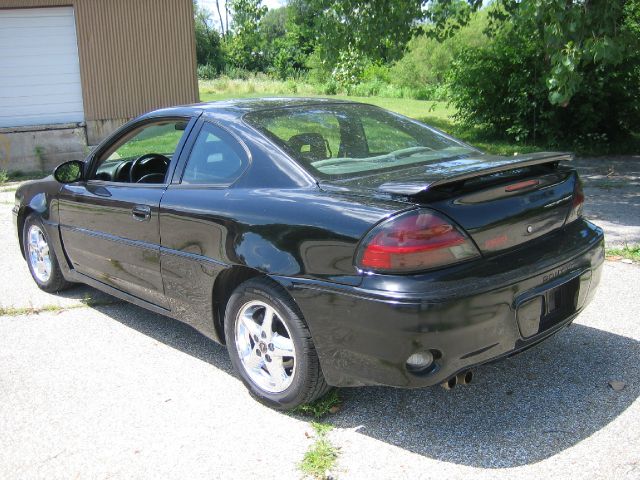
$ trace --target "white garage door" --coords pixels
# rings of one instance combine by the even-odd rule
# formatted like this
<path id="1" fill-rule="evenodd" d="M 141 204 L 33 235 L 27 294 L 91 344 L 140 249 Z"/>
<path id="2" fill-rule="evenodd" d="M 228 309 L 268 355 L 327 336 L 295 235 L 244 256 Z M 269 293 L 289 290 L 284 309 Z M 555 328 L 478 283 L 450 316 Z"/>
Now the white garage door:
<path id="1" fill-rule="evenodd" d="M 57 8 L 15 9 L 0 10 L 0 127 L 9 127 L 63 123 L 80 122 L 84 120 L 74 14 L 73 7 L 55 7 Z"/>

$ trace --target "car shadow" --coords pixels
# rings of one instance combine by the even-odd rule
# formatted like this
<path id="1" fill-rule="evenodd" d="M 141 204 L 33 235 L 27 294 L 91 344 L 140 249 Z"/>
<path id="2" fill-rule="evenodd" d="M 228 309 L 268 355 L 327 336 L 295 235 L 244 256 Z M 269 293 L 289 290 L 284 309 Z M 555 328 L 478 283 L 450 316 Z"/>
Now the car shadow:
<path id="1" fill-rule="evenodd" d="M 215 342 L 188 325 L 172 318 L 149 311 L 145 309 L 103 293 L 110 301 L 90 307 L 104 314 L 126 326 L 135 330 L 168 346 L 188 354 L 200 360 L 208 363 L 230 374 L 235 374 L 228 356 L 226 347 Z M 98 290 L 88 287 L 92 293 L 96 293 L 96 299 Z M 84 289 L 80 285 L 78 289 Z"/>
<path id="2" fill-rule="evenodd" d="M 76 284 L 71 288 L 53 294 L 57 297 L 63 298 L 71 300 L 76 300 L 89 305 L 93 303 L 104 304 L 108 304 L 124 302 L 106 293 L 83 284 Z"/>
<path id="3" fill-rule="evenodd" d="M 517 356 L 477 369 L 473 384 L 447 391 L 437 388 L 406 390 L 387 388 L 342 389 L 344 408 L 331 422 L 337 427 L 348 428 L 359 427 L 358 432 L 376 439 L 434 459 L 480 468 L 508 468 L 539 462 L 579 443 L 604 427 L 624 412 L 640 395 L 640 341 L 578 324 L 574 324 L 547 341 Z M 614 380 L 626 383 L 621 392 L 614 391 L 608 384 Z"/>
<path id="4" fill-rule="evenodd" d="M 640 395 L 640 342 L 630 338 L 578 324 L 574 324 L 546 342 L 517 356 L 476 369 L 474 383 L 446 391 L 438 387 L 410 390 L 381 387 L 349 388 L 339 389 L 343 404 L 339 412 L 324 419 L 336 427 L 357 429 L 358 433 L 427 457 L 463 465 L 485 468 L 507 468 L 525 465 L 541 461 L 575 445 L 603 428 L 624 412 Z M 128 327 L 234 375 L 225 347 L 217 344 L 185 324 L 126 303 L 92 307 Z M 614 391 L 608 384 L 615 380 L 626 383 L 622 391 Z"/>

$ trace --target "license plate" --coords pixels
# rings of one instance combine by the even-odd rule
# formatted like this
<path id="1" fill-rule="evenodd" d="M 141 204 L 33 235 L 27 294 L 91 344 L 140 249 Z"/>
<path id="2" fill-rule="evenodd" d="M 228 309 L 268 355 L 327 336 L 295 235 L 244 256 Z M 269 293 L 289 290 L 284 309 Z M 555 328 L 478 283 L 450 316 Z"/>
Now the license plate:
<path id="1" fill-rule="evenodd" d="M 552 327 L 568 317 L 576 311 L 580 287 L 580 278 L 577 277 L 561 285 L 541 292 L 537 295 L 519 305 L 517 312 L 517 319 L 522 336 L 527 338 L 544 331 Z"/>
<path id="2" fill-rule="evenodd" d="M 580 282 L 580 278 L 574 278 L 568 282 L 557 287 L 549 290 L 544 293 L 544 309 L 540 321 L 540 331 L 543 331 L 551 327 L 567 317 L 576 311 Z"/>

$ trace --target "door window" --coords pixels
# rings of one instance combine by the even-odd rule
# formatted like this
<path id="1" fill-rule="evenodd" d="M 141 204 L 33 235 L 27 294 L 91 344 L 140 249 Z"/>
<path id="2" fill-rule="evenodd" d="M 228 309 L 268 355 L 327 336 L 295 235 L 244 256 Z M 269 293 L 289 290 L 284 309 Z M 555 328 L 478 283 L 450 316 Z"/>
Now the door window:
<path id="1" fill-rule="evenodd" d="M 136 183 L 164 183 L 166 174 L 170 163 L 183 136 L 187 124 L 187 120 L 177 120 L 173 119 L 147 124 L 143 126 L 125 134 L 100 156 L 93 178 L 99 180 Z"/>
<path id="2" fill-rule="evenodd" d="M 197 137 L 189 157 L 182 179 L 182 184 L 229 184 L 239 177 L 244 170 L 248 162 L 245 152 L 239 143 L 227 132 L 209 123 L 205 123 L 199 133 Z"/>

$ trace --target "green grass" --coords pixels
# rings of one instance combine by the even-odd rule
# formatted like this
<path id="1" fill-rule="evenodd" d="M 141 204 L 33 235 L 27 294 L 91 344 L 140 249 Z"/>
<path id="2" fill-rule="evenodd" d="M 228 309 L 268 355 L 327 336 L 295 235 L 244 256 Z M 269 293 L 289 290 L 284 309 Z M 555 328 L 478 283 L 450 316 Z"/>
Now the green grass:
<path id="1" fill-rule="evenodd" d="M 309 404 L 302 405 L 293 410 L 293 412 L 307 416 L 312 416 L 318 419 L 323 417 L 331 413 L 335 413 L 339 409 L 341 402 L 337 389 L 332 389 L 324 396 Z"/>
<path id="2" fill-rule="evenodd" d="M 606 248 L 606 257 L 619 257 L 637 262 L 640 262 L 640 244 L 638 245 L 626 245 L 621 248 Z"/>
<path id="3" fill-rule="evenodd" d="M 322 94 L 321 87 L 303 82 L 290 80 L 286 81 L 278 80 L 270 78 L 265 75 L 258 74 L 248 80 L 232 79 L 223 76 L 213 80 L 201 80 L 199 83 L 201 101 L 208 101 L 232 98 L 240 98 L 270 96 L 310 96 Z"/>
<path id="4" fill-rule="evenodd" d="M 312 422 L 312 426 L 316 433 L 317 439 L 307 451 L 304 456 L 302 461 L 299 466 L 301 471 L 306 474 L 312 476 L 317 479 L 322 479 L 326 478 L 326 474 L 334 467 L 338 456 L 338 448 L 333 445 L 326 437 L 327 433 L 332 430 L 332 426 L 327 424 Z"/>

